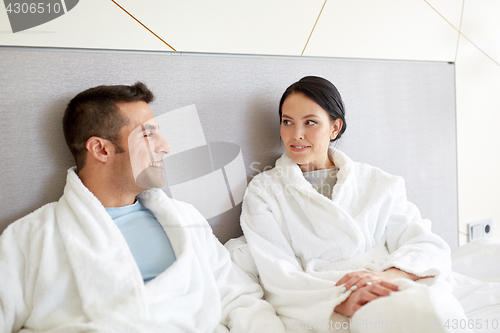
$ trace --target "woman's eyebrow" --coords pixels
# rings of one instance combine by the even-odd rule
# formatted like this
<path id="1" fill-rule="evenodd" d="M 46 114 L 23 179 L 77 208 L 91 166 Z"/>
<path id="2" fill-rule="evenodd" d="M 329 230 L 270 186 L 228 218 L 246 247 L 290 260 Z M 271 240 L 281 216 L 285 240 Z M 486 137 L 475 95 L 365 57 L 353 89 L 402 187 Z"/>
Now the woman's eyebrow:
<path id="1" fill-rule="evenodd" d="M 320 118 L 318 115 L 314 114 L 311 114 L 304 116 L 302 119 L 313 117 L 316 118 Z"/>
<path id="2" fill-rule="evenodd" d="M 309 114 L 303 117 L 302 118 L 302 119 L 314 117 L 315 118 L 321 118 L 317 115 L 315 114 Z M 284 114 L 282 114 L 282 118 L 284 118 L 293 119 L 293 118 Z"/>

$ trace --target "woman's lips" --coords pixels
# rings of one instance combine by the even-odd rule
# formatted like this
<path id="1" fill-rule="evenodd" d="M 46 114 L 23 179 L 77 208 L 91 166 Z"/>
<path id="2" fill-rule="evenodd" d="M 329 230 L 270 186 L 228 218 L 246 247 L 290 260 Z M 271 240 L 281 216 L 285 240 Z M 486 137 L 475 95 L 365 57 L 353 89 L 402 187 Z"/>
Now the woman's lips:
<path id="1" fill-rule="evenodd" d="M 309 147 L 310 149 L 310 146 L 304 145 L 290 145 L 291 150 L 295 152 L 302 152 L 308 149 Z"/>

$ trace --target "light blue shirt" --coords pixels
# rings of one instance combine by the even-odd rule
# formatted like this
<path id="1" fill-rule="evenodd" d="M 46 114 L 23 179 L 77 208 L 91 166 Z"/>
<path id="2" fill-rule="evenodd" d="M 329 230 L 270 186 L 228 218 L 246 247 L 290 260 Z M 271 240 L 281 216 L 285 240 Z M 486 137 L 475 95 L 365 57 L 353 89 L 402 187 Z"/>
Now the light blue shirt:
<path id="1" fill-rule="evenodd" d="M 163 228 L 152 213 L 137 200 L 134 204 L 126 206 L 120 207 L 105 208 L 122 233 L 139 268 L 145 283 L 153 279 L 172 265 L 176 258 L 169 240 Z"/>

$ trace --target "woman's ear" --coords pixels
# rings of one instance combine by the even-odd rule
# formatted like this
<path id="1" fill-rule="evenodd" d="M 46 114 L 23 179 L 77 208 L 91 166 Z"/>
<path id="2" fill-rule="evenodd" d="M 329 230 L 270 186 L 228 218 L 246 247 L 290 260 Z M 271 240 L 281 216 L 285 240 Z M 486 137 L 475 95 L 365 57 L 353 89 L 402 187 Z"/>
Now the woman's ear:
<path id="1" fill-rule="evenodd" d="M 330 139 L 333 140 L 337 137 L 342 128 L 343 124 L 343 121 L 339 118 L 338 118 L 332 122 L 331 127 L 332 131 L 331 134 Z"/>
<path id="2" fill-rule="evenodd" d="M 93 136 L 87 140 L 86 144 L 88 159 L 90 156 L 96 160 L 103 163 L 107 162 L 109 156 L 110 150 L 109 152 L 109 147 L 111 143 L 109 141 L 102 138 Z"/>

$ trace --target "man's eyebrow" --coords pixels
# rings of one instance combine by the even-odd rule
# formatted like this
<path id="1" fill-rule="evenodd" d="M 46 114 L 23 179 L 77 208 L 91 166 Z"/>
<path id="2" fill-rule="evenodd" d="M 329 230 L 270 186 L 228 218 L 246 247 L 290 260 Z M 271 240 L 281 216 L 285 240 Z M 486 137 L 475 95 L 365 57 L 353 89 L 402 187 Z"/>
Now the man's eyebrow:
<path id="1" fill-rule="evenodd" d="M 160 127 L 153 124 L 144 124 L 143 126 L 144 130 L 154 130 Z"/>

